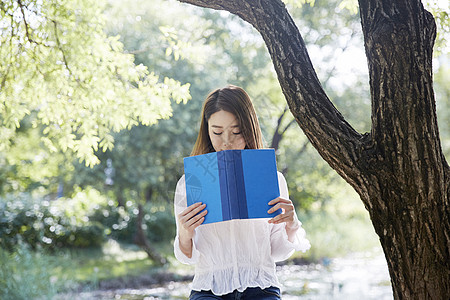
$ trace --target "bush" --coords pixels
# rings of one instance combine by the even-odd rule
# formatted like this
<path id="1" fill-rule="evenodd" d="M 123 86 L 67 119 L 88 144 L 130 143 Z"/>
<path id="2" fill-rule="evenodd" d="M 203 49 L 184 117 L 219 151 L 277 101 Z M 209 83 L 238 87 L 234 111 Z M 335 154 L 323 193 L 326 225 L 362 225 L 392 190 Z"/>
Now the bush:
<path id="1" fill-rule="evenodd" d="M 132 243 L 137 230 L 137 226 L 138 208 L 136 203 L 128 201 L 125 207 L 118 207 L 113 204 L 113 201 L 109 201 L 107 208 L 95 212 L 91 219 L 101 223 L 108 228 L 108 235 L 112 238 L 124 242 Z M 169 242 L 175 237 L 175 220 L 172 211 L 164 205 L 158 205 L 156 206 L 149 203 L 144 206 L 144 211 L 143 226 L 148 238 L 150 242 Z"/>
<path id="2" fill-rule="evenodd" d="M 34 198 L 27 194 L 22 194 L 17 196 L 10 195 L 6 198 L 0 199 L 0 247 L 11 250 L 20 243 L 23 243 L 35 247 L 40 246 L 44 248 L 50 249 L 58 247 L 88 247 L 100 245 L 106 238 L 106 229 L 101 223 L 89 221 L 89 211 L 95 210 L 98 204 L 89 197 L 84 197 L 78 195 L 72 199 L 60 199 L 53 201 L 48 201 Z"/>
<path id="3" fill-rule="evenodd" d="M 15 196 L 10 195 L 5 198 L 0 198 L 0 247 L 11 250 L 20 243 L 28 244 L 33 247 L 40 246 L 47 249 L 53 249 L 63 247 L 93 247 L 101 245 L 108 237 L 122 241 L 132 243 L 135 235 L 138 210 L 136 203 L 128 201 L 126 207 L 118 207 L 114 201 L 109 200 L 94 189 L 78 190 L 73 198 L 62 198 L 51 201 L 33 198 L 28 193 Z M 143 226 L 148 238 L 152 242 L 169 242 L 175 236 L 175 222 L 172 212 L 164 205 L 154 206 L 148 203 L 144 208 Z"/>

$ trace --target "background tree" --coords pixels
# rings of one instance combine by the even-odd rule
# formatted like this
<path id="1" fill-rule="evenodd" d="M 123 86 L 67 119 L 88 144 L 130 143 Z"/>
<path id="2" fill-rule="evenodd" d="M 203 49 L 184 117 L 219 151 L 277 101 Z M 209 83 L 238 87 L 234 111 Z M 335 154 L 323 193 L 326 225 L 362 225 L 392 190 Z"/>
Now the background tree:
<path id="1" fill-rule="evenodd" d="M 107 36 L 104 31 L 105 23 L 104 11 L 105 1 L 66 1 L 8 0 L 0 3 L 0 84 L 0 151 L 6 152 L 14 142 L 15 132 L 25 117 L 33 127 L 39 127 L 42 131 L 41 141 L 52 153 L 59 150 L 70 152 L 90 166 L 99 162 L 93 153 L 99 147 L 104 150 L 113 148 L 113 140 L 110 131 L 118 131 L 138 124 L 153 125 L 160 119 L 169 117 L 171 113 L 170 98 L 179 102 L 189 99 L 188 86 L 167 78 L 161 79 L 142 65 L 135 65 L 133 55 L 123 53 L 123 45 L 117 37 Z"/>
<path id="2" fill-rule="evenodd" d="M 189 99 L 189 84 L 183 84 L 168 77 L 149 72 L 146 66 L 135 63 L 134 54 L 124 53 L 123 46 L 118 37 L 106 34 L 106 1 L 62 1 L 11 0 L 0 3 L 0 100 L 0 193 L 39 192 L 52 199 L 64 196 L 63 185 L 67 191 L 73 192 L 73 185 L 68 188 L 67 182 L 76 177 L 75 184 L 81 181 L 78 174 L 74 174 L 73 157 L 90 167 L 100 163 L 100 153 L 113 148 L 114 142 L 113 134 L 137 125 L 155 125 L 159 120 L 169 118 L 172 114 L 171 100 L 178 103 L 185 102 Z M 144 175 L 136 171 L 127 183 L 134 185 L 136 176 Z M 153 252 L 151 247 L 146 247 L 150 256 Z M 137 239 L 144 245 L 148 245 L 144 239 Z M 119 198 L 128 189 L 120 190 Z M 155 259 L 161 261 L 158 255 L 154 254 Z M 142 189 L 142 181 L 136 185 Z M 154 37 L 163 36 L 161 32 Z M 147 156 L 159 160 L 156 156 Z M 138 217 L 142 219 L 141 210 Z"/>
<path id="3" fill-rule="evenodd" d="M 357 191 L 369 213 L 376 232 L 379 236 L 388 263 L 395 299 L 445 299 L 450 293 L 450 235 L 449 215 L 450 169 L 441 150 L 432 82 L 432 53 L 436 32 L 436 26 L 432 15 L 424 9 L 421 1 L 393 2 L 385 0 L 358 1 L 369 69 L 372 110 L 372 125 L 370 133 L 360 134 L 348 123 L 329 100 L 320 83 L 309 58 L 303 39 L 284 5 L 281 1 L 224 1 L 180 0 L 195 5 L 228 11 L 237 15 L 251 24 L 261 33 L 273 61 L 281 87 L 291 110 L 298 123 L 321 156 Z"/>

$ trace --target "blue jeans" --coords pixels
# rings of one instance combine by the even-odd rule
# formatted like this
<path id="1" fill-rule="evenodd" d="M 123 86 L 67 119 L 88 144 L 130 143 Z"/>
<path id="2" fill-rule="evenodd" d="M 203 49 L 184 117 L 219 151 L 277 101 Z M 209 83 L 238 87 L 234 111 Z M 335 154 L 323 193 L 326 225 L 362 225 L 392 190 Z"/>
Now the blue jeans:
<path id="1" fill-rule="evenodd" d="M 220 296 L 215 295 L 210 291 L 197 291 L 193 290 L 190 295 L 189 300 L 208 300 L 212 299 L 235 300 L 277 300 L 281 299 L 280 289 L 276 287 L 270 287 L 263 289 L 256 287 L 251 287 L 246 289 L 242 292 L 235 290 L 234 292 Z"/>

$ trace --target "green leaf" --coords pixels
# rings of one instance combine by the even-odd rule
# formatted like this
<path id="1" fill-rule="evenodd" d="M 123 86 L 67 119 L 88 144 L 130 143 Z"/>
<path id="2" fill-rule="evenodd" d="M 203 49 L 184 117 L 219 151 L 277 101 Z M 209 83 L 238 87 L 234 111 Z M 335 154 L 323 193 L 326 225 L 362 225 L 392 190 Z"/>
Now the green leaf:
<path id="1" fill-rule="evenodd" d="M 357 0 L 341 0 L 343 1 L 339 4 L 339 8 L 343 9 L 347 9 L 348 10 L 353 14 L 357 14 L 359 9 L 359 8 Z"/>
<path id="2" fill-rule="evenodd" d="M 0 36 L 0 81 L 2 85 L 0 100 L 1 131 L 18 128 L 26 116 L 30 116 L 34 127 L 42 126 L 44 136 L 43 143 L 51 152 L 73 150 L 77 156 L 91 166 L 99 162 L 94 153 L 100 147 L 105 151 L 112 148 L 114 141 L 110 133 L 132 128 L 141 122 L 145 125 L 152 125 L 171 115 L 171 99 L 173 90 L 177 101 L 189 99 L 188 87 L 182 89 L 180 83 L 171 80 L 170 84 L 163 83 L 143 65 L 134 65 L 134 55 L 123 52 L 124 48 L 119 35 L 107 36 L 105 28 L 105 0 L 28 1 L 26 6 L 11 0 L 1 2 L 8 8 L 0 13 L 0 24 L 9 24 L 8 30 L 3 30 Z M 166 50 L 168 55 L 174 54 L 177 59 L 181 54 L 172 50 L 178 48 L 176 41 L 177 33 L 172 27 L 161 28 L 161 32 L 170 43 Z M 10 142 L 3 134 L 0 138 L 0 148 L 8 149 Z M 11 19 L 9 15 L 22 16 L 22 9 L 25 13 L 25 20 L 21 17 Z"/>

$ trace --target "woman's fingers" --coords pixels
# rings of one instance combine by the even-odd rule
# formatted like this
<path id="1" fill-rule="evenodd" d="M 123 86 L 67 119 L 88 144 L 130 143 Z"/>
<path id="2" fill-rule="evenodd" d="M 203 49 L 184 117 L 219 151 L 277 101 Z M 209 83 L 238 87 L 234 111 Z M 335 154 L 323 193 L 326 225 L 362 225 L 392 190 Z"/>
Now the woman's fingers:
<path id="1" fill-rule="evenodd" d="M 280 214 L 275 217 L 269 220 L 269 223 L 273 223 L 276 224 L 286 222 L 291 222 L 293 218 L 293 214 Z"/>
<path id="2" fill-rule="evenodd" d="M 183 212 L 180 213 L 180 216 L 186 216 L 188 214 L 193 212 L 194 210 L 194 214 L 196 214 L 195 211 L 198 213 L 198 211 L 202 210 L 205 206 L 206 208 L 206 204 L 202 204 L 201 202 L 196 202 L 198 203 L 195 203 L 186 208 Z"/>
<path id="3" fill-rule="evenodd" d="M 196 203 L 188 207 L 182 212 L 178 215 L 180 221 L 184 221 L 185 222 L 190 219 L 194 216 L 196 215 L 206 207 L 206 204 Z"/>
<path id="4" fill-rule="evenodd" d="M 291 203 L 293 202 L 289 199 L 284 198 L 280 197 L 276 198 L 268 202 L 270 203 L 267 204 L 272 205 L 273 205 L 279 202 L 284 203 Z"/>
<path id="5" fill-rule="evenodd" d="M 269 202 L 269 205 L 273 205 L 273 207 L 268 210 L 268 213 L 272 213 L 280 209 L 282 210 L 282 213 L 276 216 L 269 220 L 269 223 L 273 223 L 276 224 L 286 222 L 288 223 L 294 221 L 295 217 L 295 208 L 291 200 L 280 197 L 274 199 Z"/>
<path id="6" fill-rule="evenodd" d="M 204 217 L 207 213 L 207 210 L 205 210 L 200 213 L 195 215 L 189 219 L 184 223 L 186 227 L 190 227 L 195 225 L 195 227 L 196 227 L 202 223 L 204 219 Z M 197 224 L 198 223 L 200 224 Z"/>
<path id="7" fill-rule="evenodd" d="M 182 212 L 178 215 L 179 221 L 181 225 L 185 230 L 192 231 L 197 227 L 202 224 L 204 220 L 204 216 L 207 214 L 207 210 L 203 210 L 206 206 L 206 204 L 198 203 L 196 203 L 188 207 Z"/>
<path id="8" fill-rule="evenodd" d="M 283 212 L 288 212 L 294 210 L 294 205 L 293 205 L 291 200 L 282 198 L 278 198 L 269 202 L 269 206 L 270 205 L 276 204 L 273 207 L 268 210 L 268 212 L 269 214 L 274 212 L 281 208 L 282 210 L 283 208 Z"/>

